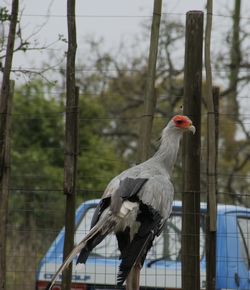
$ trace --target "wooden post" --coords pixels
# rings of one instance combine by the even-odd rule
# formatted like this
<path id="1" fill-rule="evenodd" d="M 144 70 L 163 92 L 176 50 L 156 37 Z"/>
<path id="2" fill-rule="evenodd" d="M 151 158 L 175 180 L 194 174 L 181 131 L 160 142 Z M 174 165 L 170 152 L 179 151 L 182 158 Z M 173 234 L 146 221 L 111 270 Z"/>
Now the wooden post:
<path id="1" fill-rule="evenodd" d="M 230 45 L 230 52 L 229 61 L 230 65 L 229 76 L 229 82 L 228 87 L 230 88 L 230 92 L 227 98 L 226 107 L 226 111 L 234 114 L 227 117 L 231 119 L 230 122 L 232 121 L 237 122 L 240 113 L 239 102 L 237 99 L 239 84 L 240 72 L 243 55 L 242 56 L 244 48 L 242 46 L 241 31 L 242 27 L 240 22 L 243 13 L 241 13 L 242 7 L 244 2 L 240 0 L 234 0 L 234 5 L 232 17 L 233 24 Z M 234 140 L 237 128 L 236 126 L 230 128 L 228 134 L 231 134 L 227 138 L 226 142 L 230 153 L 233 142 L 230 140 Z"/>
<path id="2" fill-rule="evenodd" d="M 1 164 L 1 173 L 2 171 L 0 183 L 1 187 L 0 202 L 0 215 L 1 219 L 0 226 L 0 289 L 3 290 L 7 289 L 6 286 L 6 249 L 7 233 L 6 229 L 7 225 L 8 207 L 8 202 L 10 187 L 10 157 L 11 135 L 11 114 L 12 102 L 14 91 L 14 86 L 15 82 L 10 80 L 9 98 L 8 96 L 7 113 L 5 114 L 6 122 L 6 128 L 4 134 L 4 136 L 0 136 L 0 138 L 4 137 L 4 150 L 3 161 Z"/>
<path id="3" fill-rule="evenodd" d="M 216 221 L 217 215 L 216 192 L 217 182 L 216 178 L 217 164 L 217 153 L 218 131 L 218 109 L 219 89 L 212 87 L 211 49 L 212 13 L 213 15 L 213 0 L 207 0 L 207 17 L 205 35 L 205 58 L 206 80 L 206 91 L 208 111 L 207 120 L 207 207 L 206 230 L 206 290 L 215 290 L 216 284 Z M 217 118 L 215 117 L 217 112 Z"/>
<path id="4" fill-rule="evenodd" d="M 70 107 L 67 107 L 66 122 L 66 136 L 65 153 L 64 186 L 64 193 L 66 196 L 65 226 L 65 235 L 63 257 L 64 255 L 64 260 L 69 254 L 72 250 L 74 246 L 75 219 L 75 211 L 76 189 L 77 162 L 77 158 L 79 150 L 78 142 L 79 114 L 78 106 L 79 100 L 79 89 L 80 88 L 76 87 L 75 92 L 74 105 Z M 64 272 L 62 278 L 62 289 L 67 290 L 71 289 L 72 267 L 72 263 Z"/>
<path id="5" fill-rule="evenodd" d="M 214 125 L 213 129 L 209 127 L 209 123 L 208 121 L 207 136 L 207 140 L 210 135 L 209 131 L 213 130 L 215 135 L 215 144 L 213 145 L 215 154 L 214 155 L 214 178 L 216 193 L 215 191 L 215 196 L 213 199 L 209 198 L 209 191 L 207 197 L 207 208 L 206 231 L 206 290 L 215 290 L 216 284 L 216 227 L 211 227 L 211 223 L 216 223 L 216 215 L 217 209 L 216 211 L 217 181 L 217 169 L 218 149 L 218 145 L 219 121 L 218 117 L 219 109 L 219 87 L 213 87 L 212 91 L 214 110 L 213 108 Z M 207 184 L 209 181 L 211 176 L 207 175 Z M 210 152 L 208 149 L 207 155 L 207 159 L 210 158 L 209 154 Z M 215 202 L 211 203 L 211 200 Z"/>
<path id="6" fill-rule="evenodd" d="M 158 43 L 160 27 L 161 14 L 162 4 L 162 0 L 154 0 L 153 16 L 151 28 L 151 34 L 149 55 L 148 64 L 148 71 L 146 87 L 146 91 L 144 103 L 144 110 L 143 115 L 141 120 L 140 137 L 138 149 L 138 162 L 146 161 L 150 155 L 150 143 L 152 127 L 155 108 L 156 104 L 155 87 L 155 77 L 156 67 L 158 48 Z"/>
<path id="7" fill-rule="evenodd" d="M 218 155 L 219 137 L 219 104 L 220 88 L 216 86 L 214 86 L 212 91 L 214 107 L 215 119 L 215 176 L 216 192 L 216 196 L 217 194 L 217 181 L 218 163 Z"/>
<path id="8" fill-rule="evenodd" d="M 67 0 L 67 13 L 68 35 L 67 69 L 66 82 L 66 90 L 67 88 L 66 97 L 66 117 L 65 140 L 64 178 L 64 193 L 66 196 L 65 228 L 65 235 L 63 255 L 64 261 L 74 247 L 75 214 L 76 177 L 77 167 L 78 143 L 78 117 L 79 119 L 78 109 L 79 90 L 75 86 L 75 58 L 77 46 L 76 37 L 75 12 L 75 0 Z M 72 266 L 72 262 L 69 267 L 64 272 L 62 276 L 62 290 L 71 290 Z"/>
<path id="9" fill-rule="evenodd" d="M 211 212 L 210 213 L 210 230 L 215 232 L 216 228 L 216 188 L 215 175 L 216 153 L 215 126 L 214 102 L 212 88 L 212 75 L 210 55 L 210 44 L 212 23 L 213 1 L 209 0 L 207 2 L 207 20 L 205 38 L 205 58 L 206 80 L 206 89 L 208 110 L 207 123 L 208 121 L 207 130 L 207 150 L 208 154 L 207 163 L 207 190 Z"/>
<path id="10" fill-rule="evenodd" d="M 138 163 L 146 160 L 150 155 L 150 143 L 152 128 L 154 113 L 156 104 L 155 85 L 155 76 L 157 59 L 158 49 L 158 42 L 160 30 L 161 13 L 162 5 L 162 0 L 154 0 L 153 16 L 151 28 L 151 33 L 149 53 L 148 64 L 148 70 L 146 87 L 146 91 L 144 103 L 144 110 L 143 115 L 141 120 L 140 133 L 140 137 L 138 147 L 138 155 L 137 159 Z M 135 290 L 139 289 L 140 279 L 140 265 L 135 265 L 130 272 L 126 280 L 126 290 Z"/>
<path id="11" fill-rule="evenodd" d="M 6 229 L 8 209 L 8 201 L 9 181 L 10 169 L 9 164 L 10 160 L 9 151 L 9 136 L 10 116 L 10 112 L 11 100 L 14 88 L 14 83 L 11 83 L 10 76 L 12 65 L 14 46 L 19 5 L 19 0 L 12 0 L 12 7 L 10 23 L 8 37 L 5 61 L 4 65 L 2 82 L 1 86 L 0 101 L 0 290 L 6 290 Z"/>
<path id="12" fill-rule="evenodd" d="M 187 13 L 186 22 L 185 58 L 184 77 L 184 106 L 183 110 L 184 114 L 190 116 L 196 128 L 196 132 L 194 136 L 188 134 L 183 137 L 183 156 L 182 160 L 183 164 L 183 197 L 182 195 L 183 207 L 182 234 L 182 290 L 196 290 L 200 289 L 200 255 L 199 251 L 200 245 L 200 135 L 201 113 L 201 96 L 202 74 L 202 58 L 203 36 L 203 12 L 199 11 L 191 11 Z"/>

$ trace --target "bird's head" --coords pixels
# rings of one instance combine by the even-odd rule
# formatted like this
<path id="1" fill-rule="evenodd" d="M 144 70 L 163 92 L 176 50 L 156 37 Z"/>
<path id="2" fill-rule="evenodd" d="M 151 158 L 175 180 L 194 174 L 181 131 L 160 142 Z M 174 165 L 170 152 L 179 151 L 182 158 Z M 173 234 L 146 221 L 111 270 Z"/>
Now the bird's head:
<path id="1" fill-rule="evenodd" d="M 195 128 L 192 123 L 191 119 L 186 116 L 182 115 L 177 115 L 173 117 L 170 122 L 170 126 L 179 130 L 182 132 L 189 131 L 195 134 L 196 129 Z"/>

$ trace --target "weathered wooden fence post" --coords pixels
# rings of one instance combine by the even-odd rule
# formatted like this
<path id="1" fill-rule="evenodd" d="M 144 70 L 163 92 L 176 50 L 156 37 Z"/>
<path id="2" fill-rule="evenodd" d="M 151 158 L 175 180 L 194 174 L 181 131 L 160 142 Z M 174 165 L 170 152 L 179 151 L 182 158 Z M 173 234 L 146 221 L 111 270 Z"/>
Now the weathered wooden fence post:
<path id="1" fill-rule="evenodd" d="M 154 0 L 153 15 L 151 27 L 151 33 L 149 53 L 147 79 L 145 96 L 144 103 L 144 108 L 143 115 L 141 120 L 140 129 L 140 136 L 138 144 L 138 152 L 137 159 L 138 163 L 146 160 L 150 155 L 150 143 L 154 113 L 156 104 L 155 85 L 155 79 L 156 67 L 158 51 L 158 44 L 160 29 L 161 14 L 162 4 L 162 0 Z M 126 280 L 126 290 L 135 290 L 139 289 L 139 283 L 140 269 L 137 267 L 133 267 L 131 271 Z"/>
<path id="2" fill-rule="evenodd" d="M 151 28 L 151 34 L 149 54 L 148 63 L 148 70 L 146 88 L 144 103 L 144 108 L 143 115 L 141 121 L 140 135 L 138 155 L 138 162 L 145 161 L 150 155 L 150 143 L 152 127 L 156 103 L 155 86 L 155 78 L 156 66 L 158 50 L 158 43 L 160 28 L 161 14 L 162 4 L 162 0 L 154 0 L 153 16 Z"/>
<path id="3" fill-rule="evenodd" d="M 219 122 L 219 94 L 220 92 L 219 87 L 213 87 L 212 90 L 213 103 L 213 107 L 212 111 L 208 114 L 208 118 L 213 118 L 212 121 L 207 120 L 207 139 L 211 138 L 211 131 L 214 131 L 215 138 L 214 142 L 209 145 L 214 147 L 207 148 L 207 208 L 206 231 L 206 289 L 209 290 L 215 290 L 216 284 L 216 227 L 217 203 L 216 199 L 217 193 L 217 170 L 218 148 Z M 212 187 L 208 185 L 211 181 L 211 176 L 214 183 Z M 208 159 L 210 159 L 210 167 L 209 169 Z M 214 171 L 210 172 L 212 168 Z M 210 155 L 212 150 L 212 156 Z M 211 193 L 213 196 L 211 199 Z"/>
<path id="4" fill-rule="evenodd" d="M 207 0 L 207 13 L 205 35 L 205 53 L 206 87 L 207 106 L 208 110 L 207 117 L 207 185 L 207 207 L 206 230 L 206 290 L 215 290 L 216 284 L 216 229 L 217 207 L 216 197 L 217 185 L 217 153 L 218 131 L 218 120 L 219 88 L 213 88 L 211 61 L 211 40 L 213 9 L 213 0 Z"/>
<path id="5" fill-rule="evenodd" d="M 65 235 L 63 257 L 66 258 L 74 247 L 75 214 L 76 179 L 78 148 L 78 108 L 79 90 L 75 86 L 75 58 L 77 46 L 76 37 L 75 10 L 75 0 L 67 0 L 67 12 L 68 34 L 67 70 L 66 77 L 66 113 L 65 136 L 65 146 L 64 169 L 64 193 L 66 196 L 65 228 Z M 72 266 L 72 262 L 69 267 L 64 272 L 62 278 L 62 290 L 71 290 Z"/>
<path id="6" fill-rule="evenodd" d="M 203 12 L 199 11 L 188 11 L 186 18 L 185 63 L 184 72 L 184 103 L 183 110 L 184 114 L 190 116 L 196 128 L 196 132 L 194 136 L 189 135 L 185 135 L 183 139 L 183 156 L 182 160 L 183 164 L 183 197 L 182 195 L 183 207 L 182 234 L 182 290 L 196 290 L 200 289 L 200 255 L 199 251 L 200 245 L 200 141 L 201 107 L 202 64 L 203 30 Z"/>
<path id="7" fill-rule="evenodd" d="M 79 106 L 78 108 L 79 100 L 79 88 L 76 86 L 75 93 L 74 103 L 72 103 L 72 106 L 67 106 L 67 116 L 68 121 L 66 121 L 66 134 L 65 155 L 65 162 L 64 185 L 64 193 L 66 196 L 65 226 L 65 233 L 64 248 L 63 255 L 65 259 L 74 247 L 75 216 L 75 205 L 76 193 L 77 163 L 77 159 L 79 151 L 78 140 Z M 72 267 L 71 263 L 70 266 L 64 271 L 62 281 L 62 289 L 67 290 L 71 289 Z"/>
<path id="8" fill-rule="evenodd" d="M 6 54 L 3 71 L 3 76 L 1 85 L 0 100 L 0 290 L 6 290 L 6 230 L 8 210 L 8 198 L 9 186 L 10 168 L 9 135 L 10 113 L 11 99 L 13 94 L 14 88 L 14 83 L 11 83 L 10 76 L 12 65 L 13 56 L 15 39 L 16 35 L 16 28 L 18 16 L 19 4 L 19 0 L 13 0 L 11 13 L 9 30 L 7 43 Z"/>
<path id="9" fill-rule="evenodd" d="M 6 229 L 7 227 L 8 207 L 8 203 L 10 187 L 10 162 L 11 158 L 10 154 L 11 136 L 11 119 L 12 103 L 14 91 L 14 86 L 15 82 L 10 80 L 10 86 L 8 96 L 6 112 L 4 112 L 5 116 L 4 115 L 5 121 L 5 128 L 3 136 L 0 134 L 0 139 L 3 138 L 3 155 L 1 159 L 1 163 L 0 165 L 1 169 L 0 188 L 0 220 L 1 218 L 0 227 L 0 285 L 0 289 L 3 290 L 7 289 L 6 286 L 6 251 L 7 233 Z"/>

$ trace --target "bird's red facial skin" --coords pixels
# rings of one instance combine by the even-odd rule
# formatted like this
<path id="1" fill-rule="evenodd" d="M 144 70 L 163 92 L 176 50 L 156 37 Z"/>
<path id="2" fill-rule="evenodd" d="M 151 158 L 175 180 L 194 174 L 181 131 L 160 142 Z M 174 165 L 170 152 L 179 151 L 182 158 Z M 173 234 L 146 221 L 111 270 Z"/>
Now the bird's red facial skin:
<path id="1" fill-rule="evenodd" d="M 174 117 L 173 120 L 175 124 L 176 127 L 186 129 L 184 128 L 188 128 L 192 125 L 192 121 L 188 118 L 184 116 L 178 115 Z"/>

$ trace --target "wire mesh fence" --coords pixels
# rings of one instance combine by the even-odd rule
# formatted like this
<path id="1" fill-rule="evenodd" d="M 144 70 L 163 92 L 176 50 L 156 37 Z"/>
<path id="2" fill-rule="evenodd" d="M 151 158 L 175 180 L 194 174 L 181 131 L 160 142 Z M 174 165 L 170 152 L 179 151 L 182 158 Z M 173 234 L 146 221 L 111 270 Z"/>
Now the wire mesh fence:
<path id="1" fill-rule="evenodd" d="M 12 158 L 11 163 L 12 171 L 9 206 L 8 227 L 7 270 L 7 289 L 44 289 L 46 284 L 62 261 L 64 212 L 65 208 L 65 198 L 62 187 L 63 179 L 63 165 L 62 161 L 64 153 L 63 146 L 46 144 L 40 149 L 44 156 L 33 156 L 34 152 L 31 147 L 20 146 L 20 144 L 12 144 Z M 223 202 L 218 205 L 217 226 L 217 250 L 216 259 L 217 271 L 216 282 L 219 288 L 235 288 L 248 283 L 250 277 L 249 268 L 249 246 L 250 242 L 249 225 L 250 212 L 248 208 L 250 195 L 247 185 L 250 177 L 248 173 L 239 171 L 232 173 L 229 167 L 227 171 L 218 169 L 218 180 L 226 184 L 233 175 L 236 184 L 246 183 L 244 192 L 217 191 Z M 161 236 L 157 238 L 152 249 L 148 255 L 141 273 L 141 286 L 148 289 L 181 288 L 181 202 L 176 201 L 172 213 Z M 110 236 L 94 250 L 85 266 L 81 265 L 73 268 L 73 289 L 119 289 L 115 284 L 119 263 L 119 254 L 116 241 L 114 236 Z M 88 230 L 96 201 L 87 201 L 100 198 L 105 185 L 112 178 L 111 174 L 94 175 L 87 172 L 79 172 L 78 177 L 82 183 L 78 182 L 78 210 L 76 216 L 76 226 L 75 243 L 78 243 Z M 205 225 L 206 219 L 206 203 L 201 203 L 201 212 L 197 213 L 201 216 L 200 234 L 200 255 L 201 287 L 205 289 L 206 283 L 205 261 L 206 233 Z M 21 121 L 19 114 L 13 114 L 13 122 L 35 124 L 35 119 L 24 114 Z M 51 161 L 54 158 L 58 160 L 60 165 L 54 174 L 50 169 Z M 88 153 L 92 148 L 81 144 L 80 149 L 83 155 Z M 102 162 L 121 163 L 118 158 L 109 159 L 105 156 Z M 87 185 L 97 182 L 103 184 L 97 190 Z M 39 120 L 51 120 L 50 115 L 40 114 Z M 91 154 L 91 158 L 103 159 L 97 152 Z M 201 179 L 205 182 L 206 172 L 202 168 Z M 205 183 L 200 194 L 205 201 Z M 174 178 L 179 184 L 180 177 L 178 173 Z M 56 118 L 62 119 L 65 117 L 59 112 Z M 176 195 L 177 199 L 181 197 L 181 192 L 177 190 Z M 95 118 L 90 122 L 100 122 L 99 118 Z M 20 158 L 19 154 L 25 156 L 25 162 Z M 221 148 L 219 152 L 223 154 L 225 149 Z M 47 153 L 53 157 L 47 159 Z M 207 149 L 203 144 L 202 151 Z M 233 148 L 236 153 L 238 148 Z M 80 186 L 87 184 L 84 188 Z M 231 203 L 227 205 L 222 203 Z"/>
<path id="2" fill-rule="evenodd" d="M 50 83 L 46 86 L 40 81 L 30 79 L 30 83 L 17 90 L 14 100 L 14 110 L 12 116 L 11 176 L 7 231 L 7 289 L 43 290 L 61 262 L 63 254 L 65 198 L 63 191 L 64 130 L 65 116 L 68 112 L 64 107 L 64 90 Z M 135 164 L 135 157 L 146 78 L 145 62 L 137 64 L 139 57 L 130 65 L 119 64 L 116 58 L 101 53 L 97 50 L 98 61 L 92 63 L 87 59 L 87 64 L 77 66 L 76 73 L 81 88 L 79 165 L 77 177 L 77 203 L 75 244 L 88 232 L 93 211 L 96 206 L 96 198 L 100 198 L 105 187 L 112 177 L 124 169 Z M 229 95 L 232 88 L 225 87 L 220 97 L 221 106 L 219 116 L 220 123 L 218 157 L 218 200 L 217 215 L 216 288 L 221 289 L 248 289 L 250 278 L 250 222 L 250 194 L 249 141 L 250 115 L 246 108 L 249 103 L 248 89 L 249 83 L 248 62 L 238 68 L 240 77 L 241 86 L 235 96 Z M 162 233 L 155 241 L 141 272 L 141 286 L 151 289 L 181 288 L 181 221 L 181 175 L 182 171 L 179 159 L 173 178 L 176 189 L 175 202 L 173 212 Z M 182 102 L 183 45 L 170 45 L 162 40 L 160 59 L 164 61 L 157 69 L 157 93 L 159 102 L 155 116 L 155 139 L 163 125 L 177 106 Z M 115 237 L 109 235 L 92 253 L 87 264 L 73 267 L 73 289 L 120 289 L 115 285 L 119 264 L 119 253 Z M 206 203 L 206 157 L 205 133 L 207 114 L 203 112 L 201 126 L 203 131 L 201 153 L 201 192 L 194 194 L 201 194 L 202 205 L 199 212 L 190 214 L 200 215 L 200 258 L 201 288 L 206 288 Z M 33 66 L 13 67 L 12 72 L 43 77 L 48 81 L 46 73 L 56 75 L 58 79 L 65 75 L 65 69 L 61 61 L 58 65 L 46 65 L 43 69 Z M 234 69 L 230 64 L 230 55 L 224 51 L 212 59 L 213 71 L 220 81 L 227 82 L 229 73 Z M 144 18 L 151 19 L 150 15 L 89 15 L 77 14 L 78 19 L 97 18 L 109 18 L 113 21 L 119 19 Z M 213 43 L 217 41 L 217 32 L 222 26 L 222 19 L 226 20 L 232 16 L 214 14 L 215 23 Z M 164 18 L 176 16 L 184 19 L 185 13 L 163 13 Z M 240 107 L 239 111 L 233 110 L 229 100 L 236 100 Z M 46 47 L 45 52 L 62 52 L 62 48 Z M 46 15 L 23 13 L 23 18 L 41 17 Z M 177 26 L 172 35 L 176 35 L 178 41 L 181 27 Z M 51 14 L 52 19 L 66 18 L 66 15 Z M 240 17 L 241 21 L 249 22 L 249 17 Z M 152 151 L 158 146 L 156 141 L 152 145 Z M 223 29 L 228 28 L 228 23 L 224 22 Z M 177 48 L 182 51 L 178 58 Z M 161 35 L 168 40 L 169 35 Z M 165 56 L 162 46 L 167 50 Z M 242 59 L 248 58 L 247 52 Z M 206 108 L 206 101 L 204 97 L 203 102 Z M 129 103 L 124 106 L 124 99 Z M 59 285 L 53 289 L 60 289 Z"/>
<path id="3" fill-rule="evenodd" d="M 8 230 L 9 241 L 8 254 L 8 289 L 34 289 L 36 283 L 37 289 L 45 289 L 46 281 L 49 281 L 62 261 L 64 232 L 60 227 L 54 227 L 52 222 L 48 228 L 40 227 L 33 228 L 27 225 L 21 229 L 17 226 L 9 225 Z M 216 262 L 217 266 L 216 285 L 220 288 L 226 288 L 235 289 L 249 284 L 249 246 L 250 240 L 249 227 L 250 209 L 237 205 L 220 205 L 218 206 L 217 225 L 217 247 Z M 150 287 L 146 289 L 181 288 L 181 202 L 176 201 L 173 207 L 173 212 L 165 227 L 164 231 L 155 241 L 153 246 L 148 255 L 141 273 L 141 287 Z M 119 263 L 119 253 L 115 237 L 109 235 L 92 253 L 86 265 L 75 266 L 75 260 L 73 270 L 73 289 L 116 289 L 116 279 Z M 93 212 L 97 204 L 97 199 L 81 204 L 76 213 L 76 224 L 75 243 L 79 242 L 89 229 Z M 200 238 L 200 254 L 201 288 L 205 288 L 206 283 L 205 260 L 205 245 L 206 235 L 205 230 L 206 204 L 201 203 L 201 212 L 196 214 L 201 215 Z M 50 210 L 42 208 L 42 212 L 50 218 Z M 26 211 L 22 210 L 22 214 L 27 215 Z M 32 211 L 37 210 L 33 207 Z"/>

